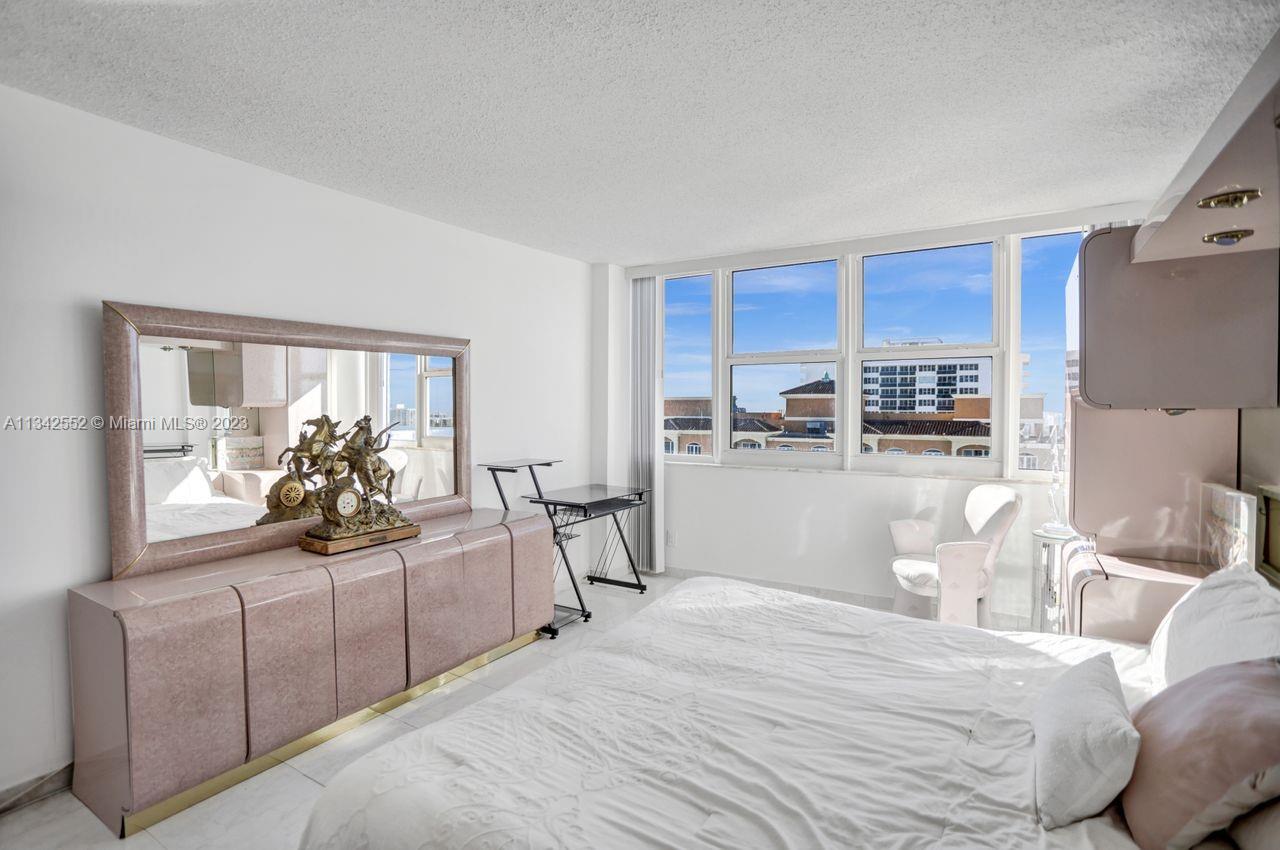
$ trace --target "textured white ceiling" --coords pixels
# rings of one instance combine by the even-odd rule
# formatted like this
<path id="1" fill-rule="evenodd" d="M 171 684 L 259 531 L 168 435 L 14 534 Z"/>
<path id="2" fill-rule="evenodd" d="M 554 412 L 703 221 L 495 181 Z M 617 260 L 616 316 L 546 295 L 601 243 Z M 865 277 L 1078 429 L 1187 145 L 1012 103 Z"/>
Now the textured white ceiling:
<path id="1" fill-rule="evenodd" d="M 825 241 L 1157 197 L 1280 23 L 1280 1 L 1206 3 L 1202 0 L 909 2 L 562 0 L 389 3 L 4 0 L 0 5 L 0 82 L 268 168 L 450 223 L 577 258 L 631 264 Z"/>

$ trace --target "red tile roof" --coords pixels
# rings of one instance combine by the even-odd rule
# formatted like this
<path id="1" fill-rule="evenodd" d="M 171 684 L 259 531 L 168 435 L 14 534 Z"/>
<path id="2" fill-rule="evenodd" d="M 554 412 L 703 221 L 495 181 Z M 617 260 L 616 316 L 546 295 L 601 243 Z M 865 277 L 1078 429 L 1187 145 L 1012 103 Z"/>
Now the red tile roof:
<path id="1" fill-rule="evenodd" d="M 863 433 L 882 435 L 941 436 L 991 437 L 991 429 L 988 423 L 972 420 L 920 419 L 908 420 L 885 419 L 863 419 Z"/>

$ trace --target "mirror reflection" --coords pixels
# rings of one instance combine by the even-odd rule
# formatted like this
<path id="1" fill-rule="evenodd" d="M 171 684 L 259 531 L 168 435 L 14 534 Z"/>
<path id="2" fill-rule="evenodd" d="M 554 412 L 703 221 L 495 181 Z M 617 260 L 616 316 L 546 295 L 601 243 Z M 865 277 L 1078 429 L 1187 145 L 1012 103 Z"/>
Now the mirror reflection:
<path id="1" fill-rule="evenodd" d="M 139 346 L 142 418 L 136 425 L 143 433 L 145 492 L 148 542 L 154 542 L 255 526 L 266 512 L 265 500 L 274 483 L 287 474 L 291 457 L 284 452 L 326 415 L 338 435 L 348 432 L 366 415 L 390 474 L 384 482 L 399 505 L 454 493 L 454 414 L 453 359 L 448 357 L 142 336 Z"/>

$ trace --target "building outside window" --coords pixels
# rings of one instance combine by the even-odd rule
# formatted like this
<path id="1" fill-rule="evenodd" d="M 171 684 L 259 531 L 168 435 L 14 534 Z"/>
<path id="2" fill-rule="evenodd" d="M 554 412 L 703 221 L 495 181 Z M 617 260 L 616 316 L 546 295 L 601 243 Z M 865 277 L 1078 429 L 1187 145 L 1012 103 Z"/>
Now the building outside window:
<path id="1" fill-rule="evenodd" d="M 863 312 L 862 343 L 867 352 L 862 368 L 862 453 L 943 457 L 972 457 L 959 451 L 963 446 L 983 445 L 990 454 L 994 394 L 993 359 L 994 252 L 992 243 L 973 244 L 867 256 L 863 258 Z M 968 348 L 975 352 L 970 356 L 932 356 L 934 350 Z"/>

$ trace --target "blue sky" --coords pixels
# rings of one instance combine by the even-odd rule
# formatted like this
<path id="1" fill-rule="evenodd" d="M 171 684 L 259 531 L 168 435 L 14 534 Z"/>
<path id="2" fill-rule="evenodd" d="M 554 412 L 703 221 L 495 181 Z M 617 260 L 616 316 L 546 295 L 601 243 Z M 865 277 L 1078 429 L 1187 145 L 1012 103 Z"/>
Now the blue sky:
<path id="1" fill-rule="evenodd" d="M 1024 239 L 1022 243 L 1022 300 L 1021 349 L 1032 358 L 1028 368 L 1025 392 L 1046 392 L 1045 410 L 1062 412 L 1065 393 L 1065 285 L 1078 251 L 1083 233 L 1073 232 L 1064 234 Z"/>
<path id="2" fill-rule="evenodd" d="M 991 336 L 993 251 L 989 243 L 865 257 L 863 271 L 864 318 L 864 346 L 879 347 L 887 340 L 927 339 L 947 343 L 990 342 Z"/>
<path id="3" fill-rule="evenodd" d="M 992 334 L 992 244 L 980 244 L 868 257 L 864 267 L 864 344 L 879 346 L 886 339 L 938 338 L 947 343 L 988 342 Z M 733 282 L 735 351 L 780 351 L 836 347 L 836 262 L 831 261 L 735 272 Z M 1081 238 L 1079 232 L 1023 240 L 1022 327 L 1023 351 L 1031 355 L 1026 391 L 1046 393 L 1046 410 L 1061 411 L 1064 391 L 1065 321 L 1064 287 Z M 669 279 L 665 288 L 665 396 L 709 396 L 711 392 L 711 275 Z M 733 390 L 740 406 L 753 411 L 779 410 L 782 404 L 778 392 L 819 376 L 830 364 L 813 367 L 773 365 L 734 369 Z"/>
<path id="4" fill-rule="evenodd" d="M 711 343 L 711 293 L 712 279 L 710 274 L 666 280 L 664 303 L 664 394 L 668 397 L 701 396 L 709 397 L 711 393 L 712 360 Z"/>
<path id="5" fill-rule="evenodd" d="M 391 354 L 389 358 L 389 396 L 391 407 L 401 404 L 411 408 L 416 404 L 415 385 L 417 368 L 415 355 Z M 452 413 L 452 397 L 451 378 L 431 378 L 430 413 Z M 452 368 L 452 359 L 447 357 L 431 357 L 428 361 L 429 369 Z"/>

